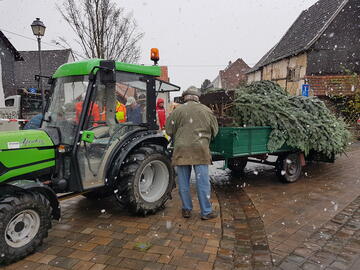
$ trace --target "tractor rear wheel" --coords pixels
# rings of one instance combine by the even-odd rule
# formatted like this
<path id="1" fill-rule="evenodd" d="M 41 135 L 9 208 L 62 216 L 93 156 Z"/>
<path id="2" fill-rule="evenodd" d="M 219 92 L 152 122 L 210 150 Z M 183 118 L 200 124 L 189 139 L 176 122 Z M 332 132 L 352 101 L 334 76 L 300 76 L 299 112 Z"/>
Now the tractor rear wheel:
<path id="1" fill-rule="evenodd" d="M 43 194 L 32 192 L 21 192 L 1 199 L 0 204 L 0 264 L 7 264 L 19 260 L 28 255 L 34 252 L 36 248 L 42 244 L 43 240 L 48 235 L 48 231 L 51 227 L 51 207 L 47 198 Z"/>
<path id="2" fill-rule="evenodd" d="M 117 200 L 129 207 L 132 212 L 145 215 L 147 214 L 154 213 L 159 209 L 164 206 L 165 202 L 171 197 L 171 192 L 175 185 L 174 174 L 170 159 L 166 152 L 165 148 L 159 145 L 145 145 L 139 147 L 132 151 L 125 161 L 120 173 L 120 180 L 114 193 Z"/>

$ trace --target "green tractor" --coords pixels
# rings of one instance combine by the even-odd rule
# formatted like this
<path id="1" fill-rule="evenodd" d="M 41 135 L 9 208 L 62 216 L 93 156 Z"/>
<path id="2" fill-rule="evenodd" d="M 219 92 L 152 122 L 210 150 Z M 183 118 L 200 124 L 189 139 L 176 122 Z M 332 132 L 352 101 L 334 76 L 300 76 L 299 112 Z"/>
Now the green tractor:
<path id="1" fill-rule="evenodd" d="M 171 192 L 175 185 L 175 176 L 167 149 L 168 141 L 158 129 L 156 117 L 156 97 L 161 92 L 179 91 L 180 87 L 157 79 L 161 74 L 160 66 L 146 66 L 96 59 L 86 61 L 63 64 L 50 79 L 52 95 L 44 115 L 41 129 L 0 133 L 0 264 L 8 264 L 31 254 L 42 242 L 51 227 L 51 220 L 61 218 L 59 200 L 71 196 L 81 194 L 91 199 L 114 195 L 119 202 L 135 213 L 144 215 L 155 212 L 162 207 L 171 196 Z M 117 114 L 120 106 L 128 110 L 120 112 L 120 121 Z M 137 101 L 126 107 L 126 100 Z"/>

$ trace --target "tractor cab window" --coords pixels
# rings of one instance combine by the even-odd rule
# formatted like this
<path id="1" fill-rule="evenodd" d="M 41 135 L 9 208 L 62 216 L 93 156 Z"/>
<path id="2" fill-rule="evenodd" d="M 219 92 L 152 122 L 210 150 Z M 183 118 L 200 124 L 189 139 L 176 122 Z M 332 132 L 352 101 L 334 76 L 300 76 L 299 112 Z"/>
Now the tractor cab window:
<path id="1" fill-rule="evenodd" d="M 147 122 L 146 115 L 146 81 L 142 79 L 145 76 L 123 72 L 117 72 L 116 92 L 117 104 L 117 112 L 116 117 L 118 122 L 122 123 L 123 122 L 134 124 L 139 124 Z"/>
<path id="2" fill-rule="evenodd" d="M 53 93 L 48 110 L 45 117 L 44 126 L 56 127 L 60 130 L 61 136 L 61 142 L 69 145 L 73 144 L 83 104 L 88 83 L 87 76 L 70 76 L 56 79 L 54 86 Z"/>

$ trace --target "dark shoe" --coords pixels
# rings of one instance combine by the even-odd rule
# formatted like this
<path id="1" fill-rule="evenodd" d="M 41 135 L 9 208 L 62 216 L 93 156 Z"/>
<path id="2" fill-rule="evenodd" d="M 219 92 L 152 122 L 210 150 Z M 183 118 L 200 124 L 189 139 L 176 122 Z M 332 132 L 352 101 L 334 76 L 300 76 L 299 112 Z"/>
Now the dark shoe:
<path id="1" fill-rule="evenodd" d="M 202 216 L 201 217 L 202 220 L 208 220 L 216 218 L 218 216 L 217 212 L 213 211 L 212 212 L 206 215 Z"/>
<path id="2" fill-rule="evenodd" d="M 186 209 L 182 209 L 182 216 L 185 218 L 190 218 L 191 216 L 191 210 Z"/>

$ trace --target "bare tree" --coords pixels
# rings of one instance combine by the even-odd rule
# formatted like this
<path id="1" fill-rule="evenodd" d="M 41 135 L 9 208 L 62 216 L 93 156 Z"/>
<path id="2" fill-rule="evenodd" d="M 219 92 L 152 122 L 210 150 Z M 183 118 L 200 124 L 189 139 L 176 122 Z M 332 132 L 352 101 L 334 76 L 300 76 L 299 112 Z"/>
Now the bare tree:
<path id="1" fill-rule="evenodd" d="M 137 31 L 137 24 L 131 13 L 126 14 L 124 8 L 118 6 L 110 0 L 83 0 L 79 1 L 69 0 L 64 0 L 63 5 L 57 7 L 63 17 L 68 23 L 77 35 L 76 41 L 81 47 L 84 53 L 85 58 L 93 58 L 112 59 L 124 62 L 133 63 L 138 61 L 140 56 L 140 49 L 138 44 L 144 34 Z M 68 43 L 64 38 L 60 38 L 61 42 Z"/>

